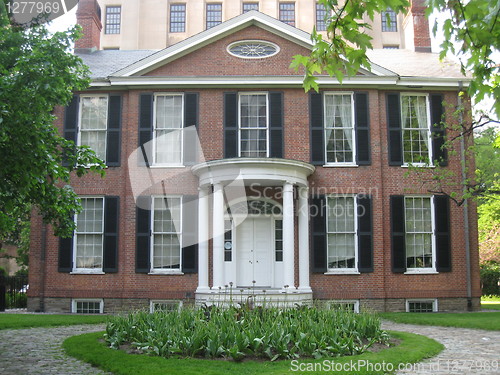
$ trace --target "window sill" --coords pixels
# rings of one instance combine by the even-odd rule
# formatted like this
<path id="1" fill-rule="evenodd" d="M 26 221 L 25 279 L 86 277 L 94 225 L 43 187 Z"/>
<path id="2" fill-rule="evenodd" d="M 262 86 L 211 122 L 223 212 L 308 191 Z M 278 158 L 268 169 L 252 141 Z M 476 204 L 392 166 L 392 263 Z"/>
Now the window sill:
<path id="1" fill-rule="evenodd" d="M 415 163 L 411 164 L 405 163 L 400 166 L 403 168 L 408 168 L 412 167 L 421 168 L 435 168 L 435 166 L 430 164 L 420 163 Z"/>
<path id="2" fill-rule="evenodd" d="M 323 274 L 327 275 L 359 275 L 360 273 L 359 271 L 355 270 L 337 270 L 333 271 L 328 271 Z"/>
<path id="3" fill-rule="evenodd" d="M 358 165 L 354 163 L 330 163 L 322 165 L 325 168 L 347 168 L 358 167 Z"/>
<path id="4" fill-rule="evenodd" d="M 180 271 L 151 271 L 147 274 L 150 275 L 154 275 L 179 276 L 184 275 L 184 273 Z"/>
<path id="5" fill-rule="evenodd" d="M 435 270 L 430 269 L 428 270 L 412 270 L 404 272 L 405 275 L 419 275 L 434 274 L 438 274 L 440 273 Z"/>
<path id="6" fill-rule="evenodd" d="M 159 164 L 157 165 L 150 165 L 149 168 L 154 169 L 177 169 L 186 168 L 186 166 L 184 165 L 163 165 Z"/>
<path id="7" fill-rule="evenodd" d="M 79 275 L 77 274 L 84 275 L 103 275 L 106 273 L 101 270 L 97 271 L 87 270 L 74 270 L 69 273 L 72 274 Z"/>

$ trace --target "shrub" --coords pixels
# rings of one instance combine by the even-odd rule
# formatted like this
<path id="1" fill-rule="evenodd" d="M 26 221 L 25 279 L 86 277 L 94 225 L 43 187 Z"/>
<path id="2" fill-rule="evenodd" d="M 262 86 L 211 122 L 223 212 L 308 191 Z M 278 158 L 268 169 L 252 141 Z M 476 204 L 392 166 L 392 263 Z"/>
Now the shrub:
<path id="1" fill-rule="evenodd" d="M 482 290 L 482 295 L 500 295 L 500 288 L 498 284 L 500 280 L 500 264 L 493 262 L 486 262 L 480 265 L 480 271 Z"/>
<path id="2" fill-rule="evenodd" d="M 180 356 L 213 358 L 230 358 L 235 361 L 240 361 L 246 357 L 259 358 L 271 360 L 307 357 L 321 358 L 360 354 L 367 350 L 375 342 L 387 343 L 388 336 L 380 327 L 380 321 L 376 316 L 369 314 L 356 314 L 342 310 L 322 310 L 311 308 L 286 309 L 268 308 L 245 309 L 233 307 L 225 309 L 210 306 L 210 308 L 150 313 L 138 312 L 120 317 L 113 317 L 107 325 L 105 338 L 110 347 L 117 348 L 124 344 L 128 344 L 143 353 L 166 357 Z"/>

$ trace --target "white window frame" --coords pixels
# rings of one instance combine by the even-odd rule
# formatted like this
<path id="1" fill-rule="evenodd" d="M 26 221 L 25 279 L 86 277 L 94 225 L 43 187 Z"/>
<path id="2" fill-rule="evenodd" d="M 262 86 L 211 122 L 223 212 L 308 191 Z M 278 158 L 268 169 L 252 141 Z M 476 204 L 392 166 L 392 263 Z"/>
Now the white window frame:
<path id="1" fill-rule="evenodd" d="M 82 123 L 83 107 L 83 103 L 85 98 L 106 98 L 106 116 L 105 114 L 106 127 L 104 130 L 100 129 L 85 129 L 84 132 L 97 131 L 102 131 L 105 133 L 104 152 L 103 150 L 102 160 L 106 163 L 107 145 L 107 134 L 109 126 L 109 94 L 85 94 L 80 96 L 79 102 L 78 119 L 77 146 L 81 146 L 86 144 L 82 144 Z"/>
<path id="2" fill-rule="evenodd" d="M 270 151 L 270 142 L 269 135 L 270 123 L 269 92 L 239 92 L 238 95 L 238 156 L 242 158 L 242 151 L 241 142 L 242 144 L 241 134 L 242 130 L 265 130 L 266 134 L 266 156 L 264 157 L 269 157 Z M 241 96 L 251 96 L 254 95 L 266 95 L 266 128 L 258 127 L 248 127 L 242 128 L 241 119 Z"/>
<path id="3" fill-rule="evenodd" d="M 439 311 L 438 306 L 438 301 L 435 297 L 435 299 L 407 299 L 405 302 L 406 307 L 405 310 L 406 312 L 410 312 L 410 303 L 432 303 L 433 312 L 437 312 Z"/>
<path id="4" fill-rule="evenodd" d="M 150 226 L 151 230 L 150 251 L 150 274 L 180 275 L 182 275 L 182 252 L 183 236 L 182 232 L 183 216 L 183 197 L 178 195 L 169 195 L 165 196 L 151 196 L 151 219 Z M 160 232 L 155 232 L 154 227 L 155 199 L 166 199 L 179 199 L 179 224 L 180 228 L 176 228 L 179 241 L 179 268 L 164 269 L 162 268 L 154 268 L 154 236 L 157 234 L 172 234 L 174 233 Z"/>
<path id="5" fill-rule="evenodd" d="M 431 223 L 431 233 L 432 259 L 432 267 L 412 268 L 406 268 L 405 274 L 431 274 L 438 273 L 436 267 L 436 249 L 435 226 L 435 215 L 434 200 L 432 196 L 418 195 L 410 195 L 404 197 L 405 227 L 405 244 L 406 242 L 406 237 L 408 233 L 406 225 L 406 217 L 407 199 L 422 198 L 429 199 L 430 203 Z M 405 267 L 407 260 L 407 254 L 405 254 Z M 410 232 L 413 233 L 429 233 L 427 232 Z"/>
<path id="6" fill-rule="evenodd" d="M 357 145 L 356 144 L 356 134 L 355 127 L 356 129 L 355 115 L 354 92 L 350 91 L 344 92 L 340 92 L 332 91 L 330 92 L 325 92 L 322 99 L 323 101 L 323 132 L 324 142 L 323 149 L 324 154 L 325 166 L 357 166 L 356 159 L 357 155 L 356 154 Z M 328 159 L 327 147 L 328 147 L 327 131 L 330 130 L 341 129 L 345 128 L 338 128 L 327 126 L 327 113 L 326 98 L 329 96 L 344 96 L 348 94 L 351 98 L 351 112 L 352 134 L 351 132 L 352 140 L 352 161 L 346 162 L 329 162 Z"/>
<path id="7" fill-rule="evenodd" d="M 101 232 L 84 232 L 80 233 L 81 235 L 88 234 L 101 234 L 102 238 L 101 268 L 81 268 L 77 267 L 77 239 L 79 235 L 77 225 L 75 228 L 73 240 L 72 258 L 73 264 L 72 273 L 77 274 L 104 274 L 103 270 L 104 254 L 104 232 L 105 210 L 105 196 L 79 196 L 80 199 L 102 199 L 102 205 L 103 209 Z M 76 226 L 78 222 L 78 216 L 81 214 L 75 214 L 74 219 Z"/>
<path id="8" fill-rule="evenodd" d="M 433 166 L 432 144 L 431 121 L 430 102 L 429 93 L 422 93 L 404 92 L 400 94 L 400 110 L 401 132 L 401 144 L 403 164 L 402 165 L 403 167 L 414 166 L 420 167 L 427 166 Z M 403 117 L 403 97 L 409 97 L 407 96 L 420 97 L 426 97 L 426 107 L 427 129 L 427 135 L 428 153 L 427 151 L 428 162 L 417 162 L 413 163 L 405 160 L 404 133 L 405 131 L 418 130 L 424 128 L 405 128 L 404 125 L 402 115 Z"/>
<path id="9" fill-rule="evenodd" d="M 329 251 L 328 238 L 330 233 L 345 233 L 343 232 L 330 232 L 329 227 L 329 219 L 328 215 L 329 211 L 329 204 L 331 199 L 344 198 L 353 198 L 354 206 L 354 252 L 355 256 L 354 261 L 355 266 L 353 268 L 327 268 L 327 272 L 324 274 L 359 274 L 358 265 L 358 218 L 357 207 L 358 203 L 357 201 L 358 197 L 356 195 L 348 194 L 337 194 L 335 195 L 328 195 L 327 198 L 326 232 L 327 250 L 327 267 L 328 267 Z"/>
<path id="10" fill-rule="evenodd" d="M 333 305 L 344 305 L 353 304 L 353 312 L 355 313 L 359 313 L 360 311 L 360 301 L 358 300 L 332 300 L 328 302 L 328 309 L 333 309 Z"/>
<path id="11" fill-rule="evenodd" d="M 175 307 L 175 309 L 179 311 L 182 309 L 183 305 L 183 301 L 181 300 L 150 300 L 150 313 L 152 313 L 156 312 L 156 310 L 155 305 L 159 304 L 168 305 L 174 307 Z M 168 310 L 166 311 L 170 311 L 172 310 Z M 173 308 L 172 311 L 174 310 Z"/>
<path id="12" fill-rule="evenodd" d="M 76 299 L 72 299 L 71 312 L 76 314 L 77 312 L 77 304 L 81 302 L 99 303 L 99 313 L 97 314 L 103 314 L 104 312 L 104 303 L 103 299 L 93 299 L 83 298 L 80 298 Z M 77 313 L 80 314 L 92 314 L 90 313 Z"/>
<path id="13" fill-rule="evenodd" d="M 185 97 L 184 93 L 172 92 L 160 92 L 153 95 L 153 140 L 152 150 L 153 160 L 152 167 L 184 167 L 184 132 L 183 134 L 184 127 Z M 160 130 L 164 130 L 179 131 L 181 136 L 180 155 L 179 163 L 159 163 L 157 160 L 157 144 L 156 135 L 158 128 L 156 127 L 157 117 L 157 101 L 158 97 L 164 97 L 167 96 L 180 96 L 182 100 L 181 111 L 181 124 L 180 128 L 160 128 Z"/>

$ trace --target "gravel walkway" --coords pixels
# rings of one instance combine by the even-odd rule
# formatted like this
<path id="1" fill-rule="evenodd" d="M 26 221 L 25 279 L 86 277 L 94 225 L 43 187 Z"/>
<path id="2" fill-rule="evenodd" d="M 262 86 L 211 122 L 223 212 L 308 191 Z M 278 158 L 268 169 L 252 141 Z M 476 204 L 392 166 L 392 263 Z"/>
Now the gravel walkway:
<path id="1" fill-rule="evenodd" d="M 68 337 L 84 333 L 104 330 L 104 325 L 82 325 L 65 327 L 21 329 L 15 330 L 0 330 L 0 375 L 104 375 L 108 374 L 66 355 L 61 346 L 62 342 Z M 500 332 L 469 329 L 462 329 L 442 327 L 409 325 L 389 322 L 383 322 L 383 329 L 411 332 L 424 335 L 435 339 L 445 345 L 446 349 L 437 356 L 429 360 L 421 362 L 396 373 L 398 374 L 429 375 L 468 375 L 472 374 L 491 375 L 500 375 Z"/>
<path id="2" fill-rule="evenodd" d="M 397 374 L 428 375 L 438 375 L 459 374 L 468 375 L 472 374 L 491 375 L 500 375 L 500 331 L 489 331 L 473 329 L 463 329 L 448 327 L 425 326 L 402 324 L 384 321 L 382 325 L 383 329 L 408 332 L 420 334 L 434 339 L 444 345 L 445 349 L 438 355 L 428 360 L 410 366 L 406 369 L 397 372 Z"/>
<path id="3" fill-rule="evenodd" d="M 75 326 L 46 328 L 39 328 L 8 330 L 0 330 L 0 374 L 5 375 L 102 375 L 109 374 L 71 357 L 67 356 L 61 346 L 63 341 L 68 337 L 84 333 L 100 331 L 104 331 L 104 325 L 79 325 Z"/>

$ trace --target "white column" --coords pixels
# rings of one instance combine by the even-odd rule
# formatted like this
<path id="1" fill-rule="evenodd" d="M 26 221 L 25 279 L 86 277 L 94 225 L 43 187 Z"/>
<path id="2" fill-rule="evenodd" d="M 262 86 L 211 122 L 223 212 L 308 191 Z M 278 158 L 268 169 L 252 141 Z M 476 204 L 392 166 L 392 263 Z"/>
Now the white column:
<path id="1" fill-rule="evenodd" d="M 224 205 L 223 188 L 222 184 L 218 183 L 214 184 L 213 205 L 213 284 L 212 289 L 217 289 L 224 286 L 224 212 Z"/>
<path id="2" fill-rule="evenodd" d="M 208 254 L 209 248 L 208 244 L 209 234 L 209 205 L 208 192 L 207 188 L 199 188 L 198 213 L 198 285 L 197 292 L 205 292 L 209 290 L 209 267 Z"/>
<path id="3" fill-rule="evenodd" d="M 294 269 L 294 214 L 293 191 L 293 185 L 287 181 L 283 187 L 283 280 L 283 286 L 288 285 L 288 290 L 295 290 Z"/>
<path id="4" fill-rule="evenodd" d="M 309 282 L 310 282 L 309 271 L 309 220 L 308 197 L 308 187 L 300 187 L 298 190 L 299 195 L 298 202 L 298 230 L 299 264 L 299 290 L 305 292 L 312 292 Z"/>

